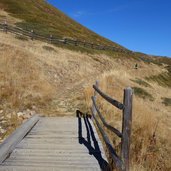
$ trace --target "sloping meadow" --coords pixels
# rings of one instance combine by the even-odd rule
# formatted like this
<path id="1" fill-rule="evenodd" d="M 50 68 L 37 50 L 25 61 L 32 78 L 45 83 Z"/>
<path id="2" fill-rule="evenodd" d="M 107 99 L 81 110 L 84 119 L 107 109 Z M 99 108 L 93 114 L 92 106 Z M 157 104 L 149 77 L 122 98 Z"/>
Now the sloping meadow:
<path id="1" fill-rule="evenodd" d="M 137 70 L 131 68 L 128 64 L 132 65 L 127 61 L 123 66 L 117 67 L 109 72 L 105 72 L 102 76 L 99 76 L 99 81 L 100 89 L 112 97 L 122 102 L 123 98 L 123 89 L 129 86 L 134 89 L 133 106 L 133 120 L 132 127 L 131 150 L 131 171 L 157 171 L 161 170 L 163 171 L 171 169 L 170 159 L 171 153 L 171 139 L 169 135 L 171 128 L 170 124 L 171 120 L 171 107 L 168 105 L 169 101 L 169 97 L 171 97 L 171 89 L 166 86 L 162 86 L 155 82 L 151 82 L 144 79 L 155 73 L 158 74 L 163 72 L 165 73 L 164 67 L 159 67 L 153 64 L 148 65 L 144 63 L 140 65 L 141 67 Z M 122 113 L 117 109 L 107 103 L 99 96 L 97 96 L 98 101 L 98 105 L 103 115 L 109 123 L 117 129 L 121 130 Z M 85 99 L 88 110 L 90 108 L 92 103 L 90 98 L 93 94 L 92 86 L 87 86 L 84 91 L 85 91 Z M 119 155 L 120 149 L 120 142 L 118 138 L 110 132 L 107 132 L 111 140 Z M 163 103 L 163 97 L 166 97 L 165 102 L 166 104 Z"/>

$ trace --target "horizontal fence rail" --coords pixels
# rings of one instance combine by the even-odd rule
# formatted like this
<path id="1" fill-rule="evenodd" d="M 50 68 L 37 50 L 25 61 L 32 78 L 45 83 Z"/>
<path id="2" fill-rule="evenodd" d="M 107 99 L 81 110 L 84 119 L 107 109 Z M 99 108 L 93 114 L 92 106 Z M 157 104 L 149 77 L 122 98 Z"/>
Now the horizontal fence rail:
<path id="1" fill-rule="evenodd" d="M 132 54 L 133 52 L 129 50 L 125 49 L 115 46 L 99 45 L 101 44 L 92 43 L 84 41 L 76 40 L 78 39 L 67 38 L 63 38 L 59 36 L 54 36 L 50 34 L 49 36 L 42 35 L 38 34 L 33 30 L 27 31 L 29 30 L 25 30 L 16 26 L 13 26 L 9 25 L 5 22 L 0 24 L 0 30 L 5 32 L 6 33 L 12 33 L 19 36 L 25 36 L 31 39 L 32 40 L 39 40 L 47 42 L 54 44 L 62 44 L 66 45 L 66 44 L 75 46 L 79 46 L 87 48 L 89 48 L 97 50 L 105 50 L 124 53 L 127 54 Z"/>
<path id="2" fill-rule="evenodd" d="M 14 149 L 16 146 L 34 126 L 39 120 L 39 116 L 37 115 L 35 115 L 29 119 L 25 122 L 10 135 L 4 142 L 0 144 L 0 164 L 2 164 L 2 163 L 9 155 Z"/>
<path id="3" fill-rule="evenodd" d="M 97 92 L 107 101 L 116 107 L 121 110 L 124 109 L 124 105 L 116 100 L 115 100 L 108 96 L 104 93 L 95 85 L 93 85 L 93 87 L 95 90 Z"/>
<path id="4" fill-rule="evenodd" d="M 124 97 L 123 104 L 113 99 L 104 93 L 99 89 L 99 83 L 100 82 L 96 81 L 96 85 L 93 85 L 94 91 L 95 89 L 94 95 L 92 98 L 92 105 L 91 112 L 92 110 L 92 115 L 101 134 L 108 149 L 111 157 L 113 160 L 118 170 L 119 169 L 121 171 L 129 171 L 130 150 L 130 141 L 132 122 L 132 102 L 133 90 L 130 88 L 126 88 L 124 91 Z M 118 130 L 107 123 L 101 113 L 97 106 L 96 102 L 97 98 L 97 95 L 101 95 L 101 97 L 108 102 L 118 108 L 123 111 L 122 128 L 122 133 Z M 98 114 L 99 118 L 102 122 L 104 126 L 121 138 L 121 152 L 120 156 L 116 154 L 115 150 L 110 142 L 110 141 L 107 135 L 102 127 L 99 122 L 96 114 Z"/>
<path id="5" fill-rule="evenodd" d="M 122 133 L 120 133 L 120 131 L 116 129 L 107 123 L 102 115 L 99 110 L 96 104 L 95 99 L 96 98 L 92 97 L 93 104 L 101 120 L 105 127 L 106 127 L 113 132 L 119 137 L 121 138 L 122 137 Z"/>
<path id="6" fill-rule="evenodd" d="M 107 135 L 101 126 L 97 119 L 94 115 L 93 113 L 93 117 L 100 132 L 104 140 L 106 145 L 109 150 L 110 154 L 116 165 L 116 167 L 120 169 L 121 171 L 122 169 L 123 164 L 121 159 L 120 158 L 116 153 L 113 147 L 112 146 L 112 145 Z"/>

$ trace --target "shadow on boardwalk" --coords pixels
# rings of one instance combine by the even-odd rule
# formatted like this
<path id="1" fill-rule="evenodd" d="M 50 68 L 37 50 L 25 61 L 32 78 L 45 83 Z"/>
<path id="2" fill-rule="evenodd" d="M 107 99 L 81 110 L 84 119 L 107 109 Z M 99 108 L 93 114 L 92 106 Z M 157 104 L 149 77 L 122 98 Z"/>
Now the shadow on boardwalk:
<path id="1" fill-rule="evenodd" d="M 111 171 L 110 167 L 106 160 L 104 160 L 101 154 L 100 148 L 95 136 L 94 133 L 92 126 L 89 120 L 91 117 L 92 116 L 83 113 L 78 110 L 76 111 L 76 115 L 78 119 L 78 137 L 79 143 L 85 145 L 88 150 L 89 150 L 89 154 L 94 156 L 98 162 L 100 167 L 102 171 Z M 86 129 L 87 135 L 87 139 L 86 141 L 84 137 L 82 137 L 82 121 L 84 122 Z M 92 142 L 91 140 L 92 138 Z"/>

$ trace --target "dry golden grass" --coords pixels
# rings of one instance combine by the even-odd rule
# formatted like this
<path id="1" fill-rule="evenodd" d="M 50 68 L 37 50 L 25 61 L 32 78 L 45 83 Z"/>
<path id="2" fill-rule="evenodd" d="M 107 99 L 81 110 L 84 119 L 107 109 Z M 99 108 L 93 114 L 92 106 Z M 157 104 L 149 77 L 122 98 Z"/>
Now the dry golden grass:
<path id="1" fill-rule="evenodd" d="M 32 40 L 23 41 L 19 39 L 16 39 L 14 35 L 7 33 L 9 34 L 0 33 L 1 38 L 0 43 L 1 56 L 0 60 L 1 72 L 0 74 L 1 78 L 1 96 L 4 100 L 3 103 L 7 107 L 16 108 L 16 111 L 24 110 L 27 108 L 32 108 L 32 106 L 36 106 L 37 112 L 54 115 L 65 115 L 67 114 L 74 115 L 77 108 L 84 108 L 82 100 L 83 98 L 83 87 L 88 83 L 95 79 L 100 74 L 107 70 L 112 68 L 113 62 L 111 58 L 104 55 L 83 54 L 80 52 L 76 52 L 56 47 L 52 45 L 38 41 L 30 41 Z"/>
<path id="2" fill-rule="evenodd" d="M 38 113 L 55 116 L 60 115 L 75 115 L 76 110 L 85 108 L 83 97 L 83 90 L 85 85 L 95 79 L 97 75 L 99 75 L 109 68 L 112 68 L 112 63 L 110 58 L 106 56 L 100 56 L 96 55 L 84 54 L 56 47 L 52 45 L 38 41 L 30 41 L 32 40 L 22 41 L 11 34 L 7 34 L 0 32 L 0 73 L 0 100 L 1 98 L 0 110 L 4 111 L 0 114 L 0 123 L 5 122 L 2 127 L 8 131 L 3 134 L 0 133 L 0 139 L 8 135 L 21 121 L 16 119 L 10 119 L 16 117 L 17 112 L 21 112 L 28 109 L 34 110 Z M 8 123 L 14 126 L 9 126 Z M 104 66 L 107 69 L 103 69 Z M 13 122 L 16 122 L 15 126 Z"/>
<path id="3" fill-rule="evenodd" d="M 147 99 L 142 99 L 134 95 L 133 108 L 133 128 L 132 132 L 131 153 L 131 171 L 152 171 L 163 170 L 161 171 L 171 170 L 170 158 L 171 156 L 171 139 L 169 135 L 171 128 L 170 122 L 171 120 L 171 108 L 167 107 L 162 104 L 162 97 L 171 97 L 171 89 L 162 87 L 154 83 L 148 83 L 152 86 L 148 87 L 144 87 L 148 92 L 153 95 L 155 101 L 150 101 Z M 129 67 L 131 63 L 125 60 L 125 64 L 117 67 L 117 69 L 105 73 L 99 78 L 100 82 L 100 88 L 105 92 L 116 99 L 122 102 L 123 96 L 123 89 L 128 86 L 133 87 L 137 86 L 143 88 L 143 87 L 130 80 L 137 78 L 142 79 L 146 76 L 159 72 L 163 72 L 164 69 L 158 67 L 154 65 L 141 64 L 141 68 L 137 70 L 131 69 Z M 98 104 L 107 121 L 117 129 L 121 130 L 122 113 L 106 102 L 102 98 L 98 96 Z M 86 107 L 91 108 L 91 102 L 89 97 L 91 97 L 93 93 L 92 89 L 87 86 L 85 90 L 86 100 L 89 100 L 85 103 L 90 106 Z M 109 132 L 108 133 L 111 140 L 116 149 L 118 153 L 120 145 L 118 138 Z"/>
<path id="4" fill-rule="evenodd" d="M 11 50 L 11 46 L 7 45 L 2 45 L 1 43 L 1 48 L 0 75 L 1 79 L 0 80 L 1 90 L 0 94 L 2 101 L 6 101 L 6 104 L 8 104 L 8 107 L 15 108 L 31 107 L 33 105 L 45 105 L 46 101 L 50 99 L 51 94 L 53 94 L 53 88 L 49 83 L 45 81 L 45 79 L 43 75 L 43 71 L 34 63 L 34 59 L 29 54 L 25 53 L 14 47 Z"/>
<path id="5" fill-rule="evenodd" d="M 152 64 L 139 63 L 140 67 L 138 70 L 133 69 L 136 62 L 132 59 L 126 60 L 118 59 L 114 59 L 108 56 L 102 55 L 83 54 L 79 52 L 75 52 L 37 41 L 22 41 L 9 34 L 0 33 L 1 38 L 0 43 L 0 86 L 1 90 L 0 95 L 1 102 L 0 109 L 4 110 L 3 115 L 7 115 L 13 113 L 11 118 L 16 117 L 16 112 L 34 108 L 37 112 L 50 115 L 75 115 L 76 108 L 87 112 L 91 104 L 90 98 L 94 92 L 91 87 L 95 79 L 100 79 L 100 88 L 113 97 L 122 102 L 123 97 L 123 88 L 128 86 L 144 88 L 144 87 L 133 82 L 137 78 L 142 79 L 149 76 L 165 72 L 165 69 L 156 65 Z M 171 128 L 170 124 L 171 118 L 171 110 L 169 106 L 165 106 L 162 102 L 162 97 L 171 97 L 171 90 L 167 88 L 162 87 L 155 83 L 148 82 L 151 86 L 145 88 L 155 98 L 154 102 L 147 99 L 142 99 L 138 97 L 134 97 L 133 124 L 132 146 L 131 147 L 132 155 L 131 166 L 134 171 L 170 170 L 169 158 L 171 157 L 171 139 L 168 138 Z M 99 98 L 100 108 L 109 122 L 117 128 L 121 129 L 121 115 L 120 111 L 112 109 L 114 108 Z M 17 119 L 13 119 L 9 122 L 14 126 L 9 126 L 9 132 L 20 123 Z M 119 152 L 119 141 L 109 134 L 113 143 L 117 146 Z M 155 140 L 153 137 L 156 125 L 158 123 Z"/>

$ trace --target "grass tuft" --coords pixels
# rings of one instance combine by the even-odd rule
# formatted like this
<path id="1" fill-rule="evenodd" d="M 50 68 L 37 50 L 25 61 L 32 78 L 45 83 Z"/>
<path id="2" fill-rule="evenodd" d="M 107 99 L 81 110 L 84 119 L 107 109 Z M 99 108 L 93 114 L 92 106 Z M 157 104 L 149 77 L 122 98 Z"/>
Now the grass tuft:
<path id="1" fill-rule="evenodd" d="M 130 80 L 142 86 L 147 87 L 151 87 L 151 85 L 145 81 L 141 79 L 135 78 L 137 79 L 133 80 L 132 79 Z"/>
<path id="2" fill-rule="evenodd" d="M 166 61 L 164 60 L 165 63 L 167 60 L 169 65 L 168 65 L 164 68 L 168 71 L 157 75 L 153 75 L 145 78 L 146 80 L 151 81 L 157 82 L 160 86 L 167 87 L 171 87 L 171 63 L 170 65 L 171 61 L 171 60 L 170 60 L 166 58 L 167 59 Z"/>
<path id="3" fill-rule="evenodd" d="M 138 87 L 133 87 L 134 93 L 135 95 L 141 98 L 145 99 L 149 99 L 150 101 L 154 101 L 154 97 L 152 95 L 142 88 Z"/>
<path id="4" fill-rule="evenodd" d="M 162 97 L 164 98 L 162 98 L 163 102 L 162 103 L 166 106 L 171 106 L 171 98 Z"/>
<path id="5" fill-rule="evenodd" d="M 56 52 L 56 50 L 52 47 L 44 45 L 42 48 L 48 51 L 53 52 L 51 51 Z"/>

